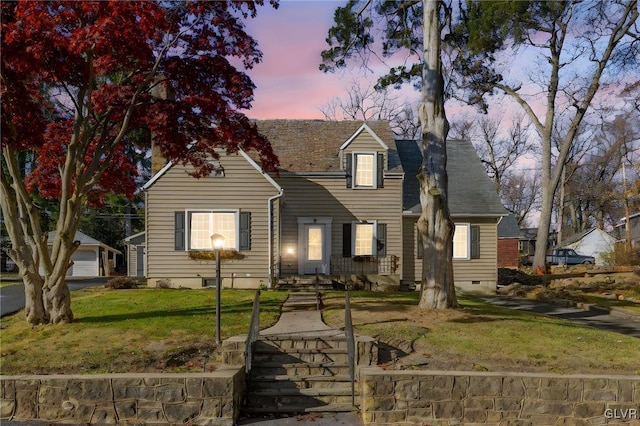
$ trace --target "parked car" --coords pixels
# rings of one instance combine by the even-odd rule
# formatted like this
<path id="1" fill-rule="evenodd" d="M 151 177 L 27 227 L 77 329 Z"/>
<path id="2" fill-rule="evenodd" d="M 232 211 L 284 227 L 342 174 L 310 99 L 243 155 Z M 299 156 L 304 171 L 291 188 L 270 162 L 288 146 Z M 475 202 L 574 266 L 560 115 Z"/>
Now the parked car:
<path id="1" fill-rule="evenodd" d="M 550 265 L 562 265 L 595 264 L 595 258 L 592 256 L 587 256 L 576 253 L 573 249 L 565 248 L 556 248 L 546 255 L 546 263 Z M 524 258 L 522 263 L 525 265 L 533 265 L 534 255 L 529 255 Z"/>

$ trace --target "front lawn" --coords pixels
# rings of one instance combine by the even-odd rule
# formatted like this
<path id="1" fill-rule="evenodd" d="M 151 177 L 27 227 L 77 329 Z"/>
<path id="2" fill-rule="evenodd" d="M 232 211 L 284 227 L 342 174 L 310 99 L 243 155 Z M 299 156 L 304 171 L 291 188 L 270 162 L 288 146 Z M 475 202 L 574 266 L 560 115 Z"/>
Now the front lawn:
<path id="1" fill-rule="evenodd" d="M 459 296 L 460 309 L 441 311 L 422 310 L 417 307 L 418 293 L 351 292 L 354 324 L 358 333 L 380 338 L 382 366 L 388 367 L 393 363 L 389 354 L 397 354 L 396 368 L 492 371 L 516 371 L 569 373 L 640 374 L 640 339 L 578 325 L 562 320 L 495 306 L 471 297 Z M 215 342 L 215 290 L 139 289 L 115 290 L 103 288 L 90 288 L 72 292 L 75 322 L 67 325 L 28 327 L 22 312 L 2 319 L 0 370 L 3 375 L 124 372 L 176 372 L 214 370 L 219 359 Z M 247 333 L 255 291 L 239 290 L 222 290 L 222 339 Z M 261 295 L 261 329 L 267 328 L 278 320 L 281 305 L 288 295 L 284 292 L 263 291 Z M 335 291 L 323 295 L 325 322 L 335 328 L 344 327 L 344 293 Z"/>

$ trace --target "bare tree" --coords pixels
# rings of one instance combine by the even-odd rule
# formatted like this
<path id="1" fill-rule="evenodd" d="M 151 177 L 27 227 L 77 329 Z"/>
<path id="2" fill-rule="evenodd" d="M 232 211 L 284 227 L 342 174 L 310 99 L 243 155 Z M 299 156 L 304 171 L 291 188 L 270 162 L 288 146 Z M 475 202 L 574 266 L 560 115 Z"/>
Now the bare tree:
<path id="1" fill-rule="evenodd" d="M 515 214 L 520 226 L 524 226 L 528 216 L 539 204 L 539 176 L 524 172 L 517 172 L 519 162 L 525 155 L 533 152 L 535 146 L 530 141 L 529 128 L 525 116 L 521 114 L 512 120 L 511 126 L 506 130 L 507 136 L 501 136 L 501 122 L 484 115 L 474 118 L 467 115 L 462 116 L 452 121 L 452 134 L 454 138 L 471 140 L 489 176 L 493 181 L 497 191 L 503 203 L 508 210 Z"/>
<path id="2" fill-rule="evenodd" d="M 420 127 L 415 111 L 418 107 L 407 102 L 402 103 L 398 96 L 394 96 L 389 87 L 376 89 L 373 85 L 363 86 L 360 82 L 354 81 L 348 90 L 346 96 L 333 98 L 329 103 L 319 108 L 326 120 L 388 120 L 395 136 L 405 139 L 412 139 L 416 137 Z"/>
<path id="3" fill-rule="evenodd" d="M 539 206 L 539 192 L 540 194 L 539 176 L 536 174 L 517 173 L 513 171 L 508 171 L 503 175 L 499 195 L 508 210 L 515 215 L 519 226 L 522 228 L 530 226 L 529 217 Z"/>
<path id="4" fill-rule="evenodd" d="M 580 126 L 604 82 L 616 82 L 623 78 L 625 70 L 637 71 L 640 47 L 640 40 L 637 22 L 639 14 L 637 0 L 614 0 L 605 2 L 591 1 L 537 2 L 520 2 L 516 8 L 512 2 L 468 2 L 465 17 L 454 34 L 459 42 L 459 46 L 456 69 L 464 76 L 464 88 L 470 101 L 486 108 L 486 97 L 496 92 L 506 95 L 515 101 L 529 117 L 539 137 L 542 156 L 540 160 L 542 193 L 541 212 L 533 267 L 540 267 L 544 265 L 555 196 L 567 158 Z M 498 53 L 513 51 L 514 45 L 537 55 L 539 68 L 528 72 L 521 78 L 501 68 L 505 63 L 496 59 Z M 558 140 L 556 151 L 553 142 L 553 134 L 558 120 L 564 115 L 569 124 Z"/>
<path id="5" fill-rule="evenodd" d="M 640 129 L 634 128 L 635 122 L 631 116 L 617 116 L 612 122 L 605 121 L 598 132 L 592 138 L 596 143 L 581 162 L 573 162 L 567 165 L 567 170 L 570 177 L 567 181 L 565 191 L 567 211 L 562 217 L 564 233 L 566 236 L 583 231 L 594 226 L 604 230 L 607 224 L 614 225 L 622 214 L 624 206 L 634 202 L 634 195 L 626 190 L 626 164 L 637 163 L 638 156 L 634 155 L 633 142 L 639 139 Z"/>
<path id="6" fill-rule="evenodd" d="M 477 136 L 474 140 L 476 149 L 482 161 L 498 192 L 500 192 L 505 174 L 516 165 L 517 161 L 533 150 L 533 145 L 529 140 L 528 130 L 529 126 L 525 121 L 524 115 L 521 115 L 512 120 L 511 126 L 508 130 L 508 137 L 500 137 L 499 133 L 500 121 L 484 116 L 477 121 L 475 126 L 475 132 Z"/>

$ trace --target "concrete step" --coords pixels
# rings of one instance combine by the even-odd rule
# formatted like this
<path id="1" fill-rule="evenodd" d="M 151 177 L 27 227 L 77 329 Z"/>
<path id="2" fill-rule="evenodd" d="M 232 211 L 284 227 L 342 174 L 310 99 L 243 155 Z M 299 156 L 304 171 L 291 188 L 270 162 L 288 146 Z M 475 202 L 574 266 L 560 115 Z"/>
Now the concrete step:
<path id="1" fill-rule="evenodd" d="M 332 404 L 345 405 L 350 405 L 352 402 L 351 388 L 306 388 L 302 389 L 292 388 L 281 388 L 279 389 L 267 389 L 256 391 L 251 391 L 246 394 L 246 407 L 262 407 L 267 408 L 271 407 L 294 406 L 308 408 Z"/>
<path id="2" fill-rule="evenodd" d="M 339 349 L 294 349 L 296 350 L 273 351 L 264 352 L 258 351 L 254 351 L 253 356 L 253 365 L 259 365 L 264 362 L 288 364 L 297 363 L 337 363 L 348 364 L 349 360 L 346 351 Z"/>
<path id="3" fill-rule="evenodd" d="M 243 412 L 255 414 L 289 414 L 312 413 L 326 413 L 349 412 L 358 412 L 357 408 L 350 404 L 325 404 L 327 405 L 310 406 L 310 407 L 291 405 L 282 405 L 275 407 L 244 407 Z"/>
<path id="4" fill-rule="evenodd" d="M 316 290 L 316 284 L 314 280 L 306 280 L 302 282 L 298 281 L 294 282 L 280 282 L 276 283 L 276 289 L 278 290 L 291 292 L 292 295 L 298 292 L 311 292 Z M 337 290 L 336 286 L 333 282 L 329 281 L 320 281 L 317 286 L 318 290 L 324 291 Z"/>
<path id="5" fill-rule="evenodd" d="M 267 346 L 278 349 L 307 349 L 311 348 L 318 349 L 332 348 L 337 349 L 346 349 L 347 347 L 346 337 L 343 335 L 338 335 L 336 336 L 317 337 L 315 336 L 301 336 L 293 338 L 289 336 L 275 336 L 261 337 L 254 345 L 254 349 L 259 350 L 269 350 Z"/>
<path id="6" fill-rule="evenodd" d="M 294 377 L 324 375 L 322 376 L 349 375 L 349 367 L 348 363 L 323 362 L 311 363 L 288 363 L 284 364 L 277 362 L 263 362 L 252 366 L 252 373 L 250 377 L 256 376 L 279 375 L 284 375 Z"/>
<path id="7" fill-rule="evenodd" d="M 307 389 L 312 388 L 347 389 L 351 390 L 351 381 L 349 375 L 335 375 L 331 376 L 321 375 L 297 376 L 281 375 L 264 375 L 258 376 L 252 374 L 248 386 L 248 392 L 272 389 L 272 390 L 283 389 Z"/>

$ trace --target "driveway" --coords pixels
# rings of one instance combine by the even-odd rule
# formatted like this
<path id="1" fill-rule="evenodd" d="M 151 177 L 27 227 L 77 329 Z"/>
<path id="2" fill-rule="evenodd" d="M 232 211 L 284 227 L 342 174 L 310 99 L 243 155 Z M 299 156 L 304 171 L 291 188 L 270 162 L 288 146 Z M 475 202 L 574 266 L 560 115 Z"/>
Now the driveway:
<path id="1" fill-rule="evenodd" d="M 15 313 L 24 308 L 25 302 L 24 286 L 21 283 L 0 288 L 0 317 L 2 317 Z M 71 291 L 89 287 L 104 285 L 111 277 L 90 277 L 86 278 L 70 278 L 66 281 Z"/>
<path id="2" fill-rule="evenodd" d="M 483 296 L 479 298 L 489 303 L 513 309 L 521 310 L 560 318 L 569 321 L 639 338 L 640 338 L 640 316 L 607 309 L 595 306 L 591 306 L 588 310 L 583 310 L 575 306 L 541 302 L 536 302 L 514 297 L 502 296 Z"/>

